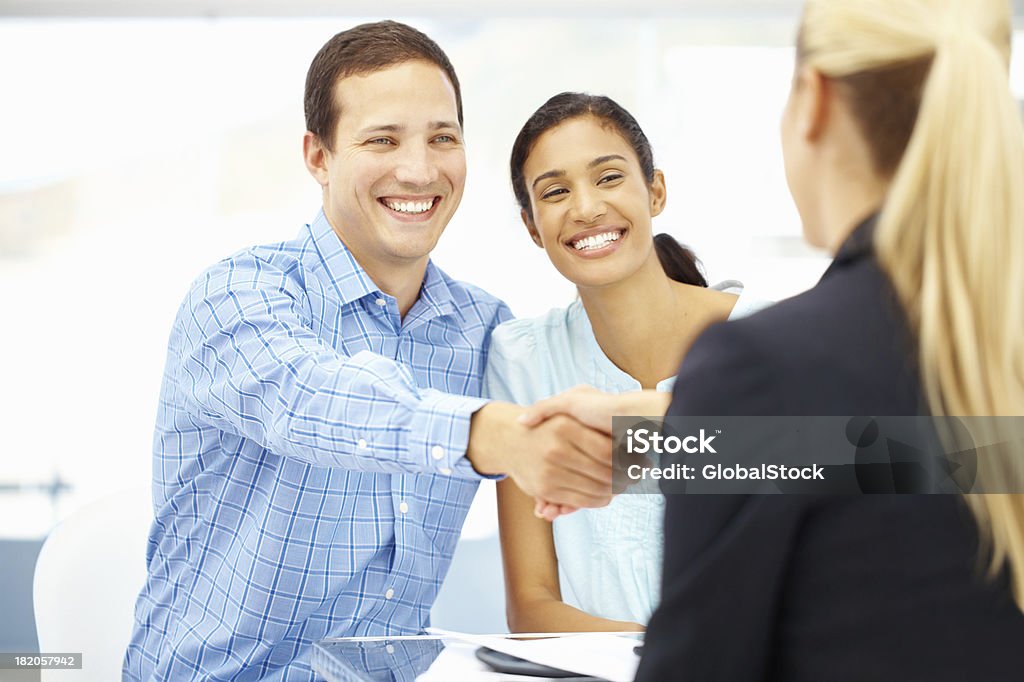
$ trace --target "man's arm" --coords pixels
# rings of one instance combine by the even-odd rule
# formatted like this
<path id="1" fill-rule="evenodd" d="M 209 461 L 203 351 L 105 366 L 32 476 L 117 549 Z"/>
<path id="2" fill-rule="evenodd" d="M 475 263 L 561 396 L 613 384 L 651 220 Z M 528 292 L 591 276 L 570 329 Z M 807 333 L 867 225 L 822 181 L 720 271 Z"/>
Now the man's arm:
<path id="1" fill-rule="evenodd" d="M 198 418 L 224 431 L 249 438 L 279 455 L 322 465 L 392 473 L 419 472 L 451 473 L 471 477 L 476 475 L 464 455 L 468 442 L 471 415 L 487 401 L 417 387 L 409 370 L 393 360 L 367 351 L 347 356 L 325 343 L 313 330 L 307 295 L 295 278 L 253 255 L 242 255 L 213 267 L 194 287 L 180 312 L 170 350 L 173 387 L 189 418 Z"/>
<path id="2" fill-rule="evenodd" d="M 610 500 L 611 440 L 568 419 L 554 420 L 540 429 L 529 429 L 516 421 L 521 409 L 512 405 L 418 388 L 407 368 L 389 358 L 365 351 L 348 357 L 325 343 L 313 331 L 306 295 L 295 279 L 254 255 L 243 255 L 214 267 L 193 289 L 181 311 L 171 349 L 176 387 L 189 412 L 222 430 L 249 438 L 279 455 L 322 465 L 391 473 L 435 473 L 468 476 L 510 474 L 528 491 L 539 490 L 578 506 L 598 506 Z"/>

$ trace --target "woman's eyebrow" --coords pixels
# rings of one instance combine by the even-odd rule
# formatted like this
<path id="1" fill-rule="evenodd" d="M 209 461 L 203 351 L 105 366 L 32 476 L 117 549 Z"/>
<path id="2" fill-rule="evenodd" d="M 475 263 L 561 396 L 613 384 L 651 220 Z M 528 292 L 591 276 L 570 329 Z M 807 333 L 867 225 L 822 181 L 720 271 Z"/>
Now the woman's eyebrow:
<path id="1" fill-rule="evenodd" d="M 557 177 L 561 177 L 566 175 L 566 170 L 550 170 L 536 177 L 531 186 L 531 188 L 536 188 L 537 184 L 546 179 Z"/>
<path id="2" fill-rule="evenodd" d="M 598 157 L 588 163 L 587 168 L 593 168 L 609 161 L 616 160 L 625 162 L 626 158 L 617 154 L 611 154 Z M 550 170 L 538 176 L 531 185 L 534 189 L 538 183 L 546 179 L 557 177 L 561 177 L 566 175 L 566 171 L 562 170 Z"/>
<path id="3" fill-rule="evenodd" d="M 601 156 L 596 158 L 588 164 L 587 168 L 593 168 L 609 161 L 615 160 L 626 161 L 625 157 L 617 154 L 612 154 Z"/>

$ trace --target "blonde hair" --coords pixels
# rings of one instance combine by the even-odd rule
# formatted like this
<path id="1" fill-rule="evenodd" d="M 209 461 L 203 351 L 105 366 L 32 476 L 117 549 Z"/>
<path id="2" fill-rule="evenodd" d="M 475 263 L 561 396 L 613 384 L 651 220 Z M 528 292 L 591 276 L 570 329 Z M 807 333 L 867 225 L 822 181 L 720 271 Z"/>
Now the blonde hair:
<path id="1" fill-rule="evenodd" d="M 1007 82 L 1012 17 L 1008 0 L 807 0 L 799 42 L 800 62 L 851 87 L 851 100 L 874 101 L 882 94 L 888 105 L 913 111 L 906 123 L 888 121 L 889 130 L 903 128 L 902 140 L 884 139 L 886 122 L 858 116 L 857 101 L 851 103 L 880 175 L 892 179 L 875 234 L 876 251 L 916 335 L 918 358 L 924 391 L 933 414 L 971 417 L 1024 415 L 1024 124 Z M 967 497 L 991 553 L 990 572 L 995 576 L 1007 565 L 1017 605 L 1024 610 L 1024 495 L 982 494 Z M 979 457 L 979 483 L 982 490 L 1020 490 L 1024 482 L 1017 452 L 1008 457 Z M 917 74 L 921 82 L 902 92 L 892 89 L 892 74 Z M 987 443 L 998 442 L 1000 435 L 989 433 Z"/>

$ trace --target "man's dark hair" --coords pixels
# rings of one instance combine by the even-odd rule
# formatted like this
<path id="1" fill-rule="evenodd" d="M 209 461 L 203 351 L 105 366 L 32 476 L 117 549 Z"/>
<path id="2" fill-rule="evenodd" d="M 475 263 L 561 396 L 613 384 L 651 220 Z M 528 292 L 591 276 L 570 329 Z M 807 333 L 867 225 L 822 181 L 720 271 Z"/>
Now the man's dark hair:
<path id="1" fill-rule="evenodd" d="M 463 112 L 460 85 L 453 67 L 444 51 L 429 37 L 408 25 L 392 21 L 381 21 L 360 25 L 336 34 L 319 51 L 310 65 L 305 83 L 304 108 L 307 130 L 315 134 L 326 149 L 331 152 L 340 111 L 335 96 L 335 86 L 339 80 L 348 76 L 369 74 L 404 62 L 420 60 L 435 64 L 445 73 L 452 85 L 456 96 L 458 123 L 463 126 Z"/>

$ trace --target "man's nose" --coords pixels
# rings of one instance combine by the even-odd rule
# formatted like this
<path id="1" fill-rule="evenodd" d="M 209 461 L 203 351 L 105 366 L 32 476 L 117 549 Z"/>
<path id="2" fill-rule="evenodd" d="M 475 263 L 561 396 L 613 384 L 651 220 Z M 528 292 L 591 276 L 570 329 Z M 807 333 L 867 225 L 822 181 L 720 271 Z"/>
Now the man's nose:
<path id="1" fill-rule="evenodd" d="M 439 174 L 437 164 L 428 146 L 414 143 L 406 143 L 400 151 L 395 173 L 396 180 L 403 184 L 420 187 L 428 185 L 436 181 Z"/>

